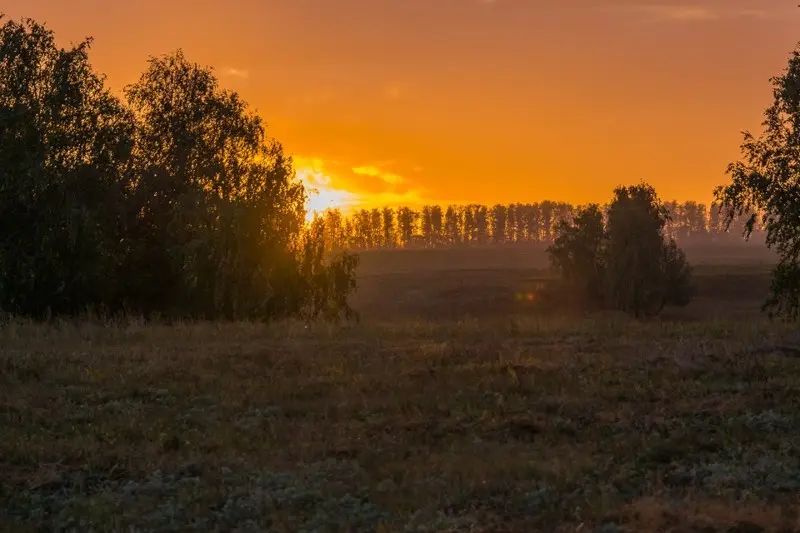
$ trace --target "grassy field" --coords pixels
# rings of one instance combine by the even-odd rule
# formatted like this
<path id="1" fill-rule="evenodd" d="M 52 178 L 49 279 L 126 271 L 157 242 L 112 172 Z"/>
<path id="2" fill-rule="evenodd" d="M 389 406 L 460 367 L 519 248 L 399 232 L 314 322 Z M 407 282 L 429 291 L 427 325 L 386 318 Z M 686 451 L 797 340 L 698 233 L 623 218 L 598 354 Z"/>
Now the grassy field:
<path id="1" fill-rule="evenodd" d="M 168 327 L 129 321 L 106 327 L 84 321 L 46 326 L 16 322 L 0 328 L 0 522 L 7 531 L 531 532 L 544 531 L 755 533 L 799 531 L 800 457 L 800 335 L 796 327 L 767 322 L 756 313 L 767 288 L 766 260 L 750 257 L 733 266 L 697 255 L 699 301 L 660 320 L 640 324 L 614 315 L 579 317 L 538 311 L 526 297 L 534 280 L 546 275 L 536 253 L 469 251 L 449 262 L 438 255 L 368 254 L 360 266 L 361 288 L 355 300 L 364 320 L 350 325 L 273 324 L 187 324 Z"/>

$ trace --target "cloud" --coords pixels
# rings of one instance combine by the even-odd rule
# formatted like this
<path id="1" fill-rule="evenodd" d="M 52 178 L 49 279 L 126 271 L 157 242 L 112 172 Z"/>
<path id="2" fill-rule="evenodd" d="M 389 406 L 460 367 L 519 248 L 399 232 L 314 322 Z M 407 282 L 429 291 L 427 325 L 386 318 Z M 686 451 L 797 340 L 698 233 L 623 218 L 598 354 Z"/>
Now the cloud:
<path id="1" fill-rule="evenodd" d="M 416 207 L 428 203 L 425 198 L 426 191 L 422 189 L 412 189 L 404 192 L 380 192 L 361 196 L 358 203 L 358 208 L 391 207 L 396 207 L 403 206 Z"/>
<path id="2" fill-rule="evenodd" d="M 641 11 L 652 15 L 658 18 L 683 21 L 697 21 L 714 20 L 719 18 L 718 12 L 707 7 L 703 6 L 688 6 L 641 6 Z"/>
<path id="3" fill-rule="evenodd" d="M 352 171 L 356 174 L 363 176 L 375 177 L 389 184 L 396 185 L 403 183 L 405 181 L 403 177 L 393 173 L 384 171 L 374 166 L 361 166 L 357 167 L 353 167 Z"/>
<path id="4" fill-rule="evenodd" d="M 770 14 L 768 11 L 760 9 L 737 9 L 737 15 L 741 17 L 748 17 L 752 18 L 765 19 L 770 18 Z"/>
<path id="5" fill-rule="evenodd" d="M 448 202 L 438 202 L 432 200 L 427 189 L 407 186 L 397 187 L 404 179 L 396 174 L 383 171 L 374 166 L 351 167 L 339 164 L 335 159 L 325 159 L 318 157 L 293 156 L 295 172 L 306 188 L 309 197 L 306 207 L 308 211 L 307 220 L 312 220 L 315 213 L 322 213 L 329 208 L 338 208 L 344 214 L 349 214 L 356 210 L 387 206 L 391 207 L 408 206 L 419 207 L 426 204 L 443 204 Z M 379 178 L 371 183 L 358 179 L 358 177 Z M 382 188 L 375 185 L 383 184 Z"/>
<path id="6" fill-rule="evenodd" d="M 230 67 L 223 70 L 223 74 L 227 76 L 240 78 L 245 79 L 249 78 L 249 72 L 245 70 Z"/>
<path id="7" fill-rule="evenodd" d="M 631 13 L 641 15 L 652 21 L 697 22 L 708 22 L 734 18 L 757 18 L 764 19 L 769 17 L 769 13 L 763 9 L 728 6 L 710 6 L 696 3 L 692 3 L 671 5 L 663 4 L 636 5 L 620 6 L 609 6 L 604 10 L 620 13 Z"/>
<path id="8" fill-rule="evenodd" d="M 339 208 L 345 211 L 359 203 L 359 195 L 345 187 L 334 184 L 332 176 L 328 172 L 322 159 L 314 157 L 310 158 L 295 156 L 293 161 L 296 174 L 306 188 L 308 196 L 306 207 L 308 211 L 307 219 L 312 219 L 315 212 L 320 213 L 330 208 Z"/>

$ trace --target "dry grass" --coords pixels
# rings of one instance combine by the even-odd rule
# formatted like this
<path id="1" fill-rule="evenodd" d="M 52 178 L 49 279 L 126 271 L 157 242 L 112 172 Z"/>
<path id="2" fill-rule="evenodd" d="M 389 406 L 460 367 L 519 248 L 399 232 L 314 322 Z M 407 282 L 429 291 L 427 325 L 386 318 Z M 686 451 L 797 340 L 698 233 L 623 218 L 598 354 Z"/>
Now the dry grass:
<path id="1" fill-rule="evenodd" d="M 7 517 L 0 525 L 10 531 L 594 531 L 695 532 L 800 531 L 796 508 L 800 486 L 800 359 L 778 347 L 798 341 L 792 328 L 758 321 L 637 324 L 612 318 L 568 320 L 528 318 L 332 326 L 228 324 L 190 324 L 165 327 L 129 322 L 105 328 L 88 322 L 50 326 L 15 323 L 0 328 L 0 508 Z"/>
<path id="2" fill-rule="evenodd" d="M 559 319 L 529 296 L 545 273 L 542 250 L 518 248 L 365 254 L 355 304 L 368 322 L 343 327 L 299 324 L 185 324 L 166 327 L 127 320 L 108 327 L 86 320 L 47 326 L 17 322 L 0 327 L 0 510 L 0 530 L 31 531 L 510 532 L 550 531 L 743 533 L 800 531 L 797 508 L 800 501 L 800 361 L 796 329 L 763 321 L 756 314 L 768 284 L 763 255 L 743 256 L 744 249 L 696 252 L 699 296 L 687 309 L 669 311 L 664 321 L 639 324 L 613 317 Z"/>

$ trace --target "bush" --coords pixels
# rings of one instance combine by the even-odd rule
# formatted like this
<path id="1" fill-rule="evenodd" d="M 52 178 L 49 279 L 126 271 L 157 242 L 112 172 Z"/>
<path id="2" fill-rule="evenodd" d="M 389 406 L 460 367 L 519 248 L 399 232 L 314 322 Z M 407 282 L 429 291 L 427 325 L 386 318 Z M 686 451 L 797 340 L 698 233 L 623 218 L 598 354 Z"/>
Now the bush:
<path id="1" fill-rule="evenodd" d="M 683 253 L 672 239 L 666 240 L 663 229 L 670 216 L 651 186 L 642 184 L 634 186 L 617 188 L 605 220 L 599 206 L 594 204 L 579 209 L 573 221 L 561 221 L 556 228 L 556 240 L 548 249 L 551 263 L 570 293 L 579 293 L 588 306 L 617 309 L 638 317 L 656 315 L 667 305 L 686 305 L 692 298 L 691 270 Z"/>

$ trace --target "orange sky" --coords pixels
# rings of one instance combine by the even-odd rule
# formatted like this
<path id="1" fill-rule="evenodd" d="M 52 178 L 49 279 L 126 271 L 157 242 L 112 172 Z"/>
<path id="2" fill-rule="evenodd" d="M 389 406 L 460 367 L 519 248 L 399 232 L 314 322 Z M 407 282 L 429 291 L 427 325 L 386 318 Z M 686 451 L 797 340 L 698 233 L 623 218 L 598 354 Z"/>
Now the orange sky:
<path id="1" fill-rule="evenodd" d="M 0 9 L 13 18 L 28 16 L 48 24 L 63 43 L 94 35 L 92 61 L 116 90 L 138 78 L 149 57 L 182 47 L 190 60 L 214 66 L 226 87 L 239 91 L 266 119 L 272 132 L 296 158 L 299 174 L 326 192 L 322 198 L 362 204 L 436 202 L 494 202 L 562 200 L 578 203 L 607 200 L 614 185 L 649 180 L 664 198 L 709 200 L 714 186 L 724 181 L 727 162 L 737 157 L 742 128 L 758 130 L 762 111 L 771 101 L 769 77 L 779 73 L 800 36 L 800 11 L 795 0 L 653 0 L 331 0 L 6 0 Z"/>

